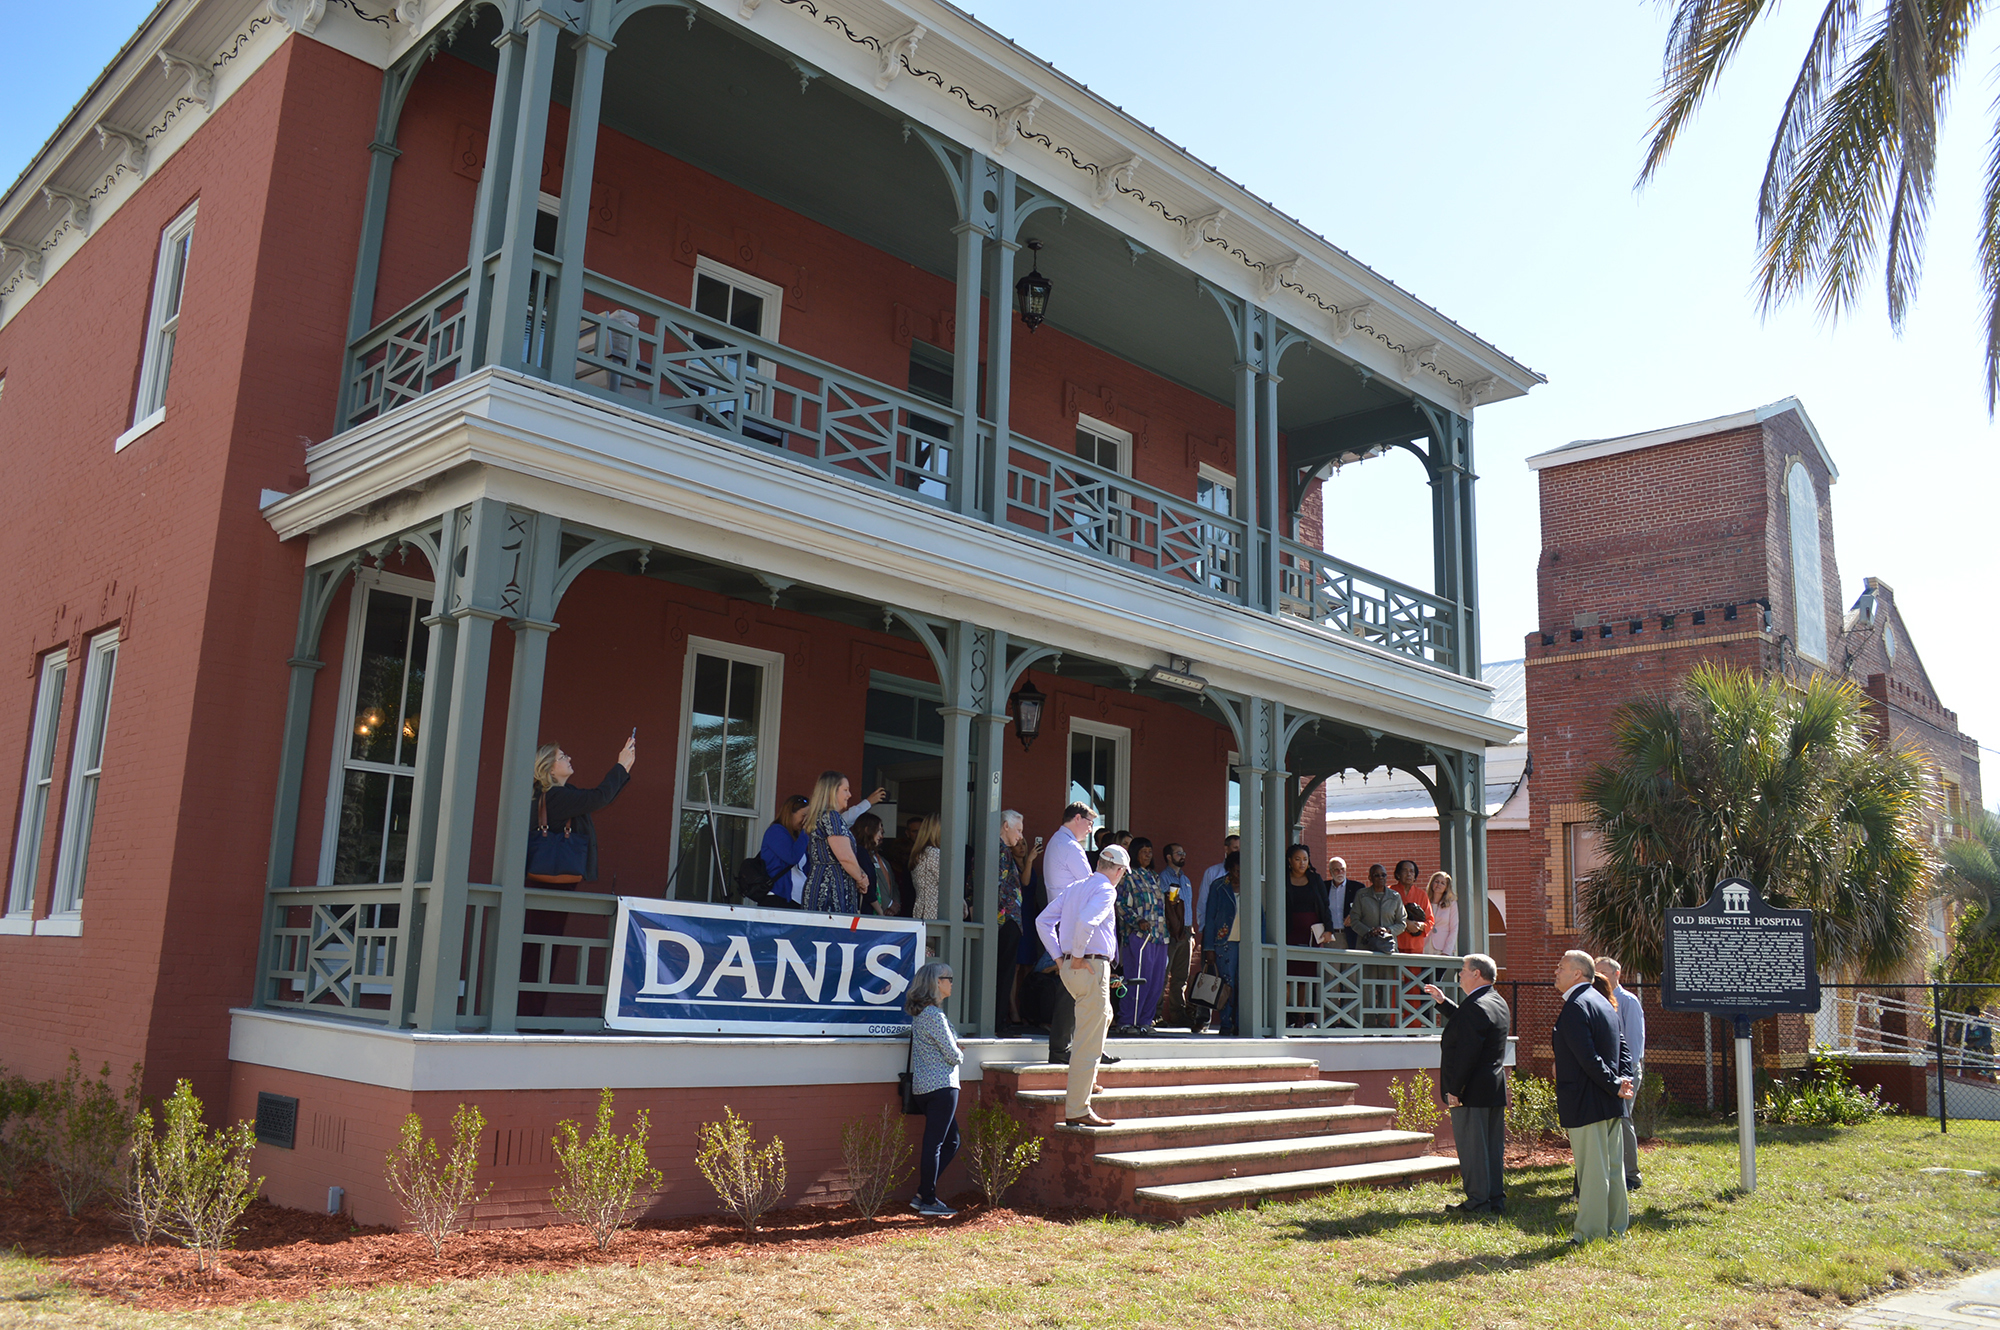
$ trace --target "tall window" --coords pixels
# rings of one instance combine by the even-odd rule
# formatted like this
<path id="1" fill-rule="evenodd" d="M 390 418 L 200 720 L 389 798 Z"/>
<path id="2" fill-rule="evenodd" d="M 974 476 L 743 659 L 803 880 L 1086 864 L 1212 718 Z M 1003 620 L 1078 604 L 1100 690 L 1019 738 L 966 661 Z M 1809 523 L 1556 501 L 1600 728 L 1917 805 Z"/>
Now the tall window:
<path id="1" fill-rule="evenodd" d="M 712 901 L 726 898 L 738 864 L 752 852 L 773 812 L 779 688 L 781 681 L 782 655 L 692 637 L 683 683 L 682 732 L 684 737 L 677 785 L 681 805 L 675 831 L 674 899 Z"/>
<path id="2" fill-rule="evenodd" d="M 1129 754 L 1130 732 L 1127 728 L 1071 719 L 1069 786 L 1065 802 L 1083 802 L 1097 811 L 1099 828 L 1122 828 L 1129 825 Z"/>
<path id="3" fill-rule="evenodd" d="M 1214 591 L 1234 593 L 1240 573 L 1233 534 L 1225 527 L 1204 525 L 1202 532 L 1204 552 L 1199 578 Z M 1196 505 L 1205 511 L 1226 517 L 1234 516 L 1235 477 L 1203 465 L 1198 469 Z"/>
<path id="4" fill-rule="evenodd" d="M 1580 918 L 1580 893 L 1588 888 L 1589 875 L 1603 867 L 1606 861 L 1598 829 L 1589 822 L 1565 823 L 1565 848 L 1566 878 L 1563 904 L 1564 926 L 1572 930 L 1578 926 Z"/>
<path id="5" fill-rule="evenodd" d="M 781 288 L 698 255 L 691 303 L 695 312 L 765 341 L 777 342 L 784 294 Z M 769 410 L 764 384 L 758 381 L 760 358 L 750 354 L 730 354 L 707 358 L 697 369 L 728 380 L 732 389 L 740 389 L 746 417 L 742 423 L 742 433 L 757 441 L 783 446 L 785 434 L 773 425 L 753 419 Z M 728 349 L 729 342 L 713 336 L 696 334 L 693 339 L 698 347 L 713 351 Z M 727 423 L 734 415 L 734 402 L 725 402 L 712 410 Z"/>
<path id="6" fill-rule="evenodd" d="M 120 448 L 164 417 L 165 402 L 175 351 L 189 253 L 198 205 L 191 205 L 163 231 L 150 307 L 140 382 L 132 429 L 117 442 Z"/>
<path id="7" fill-rule="evenodd" d="M 913 411 L 908 413 L 910 436 L 907 459 L 908 469 L 899 470 L 896 478 L 898 485 L 941 501 L 949 497 L 947 478 L 950 470 L 950 445 L 954 428 L 948 420 Z M 954 364 L 952 354 L 913 338 L 908 371 L 909 391 L 948 410 L 953 406 Z"/>
<path id="8" fill-rule="evenodd" d="M 80 707 L 67 791 L 62 839 L 59 847 L 50 915 L 74 915 L 81 911 L 92 830 L 104 760 L 108 714 L 112 695 L 118 648 L 118 629 L 98 633 L 87 646 Z"/>
<path id="9" fill-rule="evenodd" d="M 404 878 L 410 811 L 424 703 L 429 632 L 422 622 L 431 612 L 432 584 L 368 569 L 356 577 L 342 684 L 341 729 L 337 737 L 334 799 L 322 853 L 322 881 L 343 884 L 394 882 Z"/>
<path id="10" fill-rule="evenodd" d="M 32 915 L 34 888 L 52 783 L 58 725 L 61 713 L 68 662 L 66 649 L 58 649 L 44 656 L 39 672 L 22 803 L 6 913 L 24 918 Z"/>
<path id="11" fill-rule="evenodd" d="M 1132 557 L 1126 512 L 1127 497 L 1113 485 L 1085 483 L 1080 479 L 1068 517 L 1072 542 L 1118 558 Z M 1133 439 L 1128 432 L 1086 416 L 1079 416 L 1075 436 L 1075 452 L 1080 461 L 1114 474 L 1129 474 Z"/>
<path id="12" fill-rule="evenodd" d="M 1794 462 L 1788 470 L 1786 485 L 1788 505 L 1795 620 L 1795 645 L 1800 654 L 1820 663 L 1828 659 L 1826 612 L 1817 493 L 1812 477 L 1802 463 Z"/>

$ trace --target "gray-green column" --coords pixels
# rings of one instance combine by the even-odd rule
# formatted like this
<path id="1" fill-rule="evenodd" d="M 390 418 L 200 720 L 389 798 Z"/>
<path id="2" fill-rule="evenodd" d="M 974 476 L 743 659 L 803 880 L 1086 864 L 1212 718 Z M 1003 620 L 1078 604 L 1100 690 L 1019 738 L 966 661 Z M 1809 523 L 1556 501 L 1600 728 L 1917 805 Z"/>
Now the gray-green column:
<path id="1" fill-rule="evenodd" d="M 504 160 L 488 159 L 486 174 L 503 171 L 509 176 L 504 206 L 495 208 L 499 225 L 499 255 L 492 273 L 483 363 L 528 372 L 539 372 L 540 342 L 547 335 L 537 316 L 544 311 L 545 295 L 536 291 L 533 242 L 539 209 L 539 187 L 558 44 L 568 31 L 561 17 L 537 4 L 522 18 L 525 39 L 511 150 Z M 475 291 L 480 289 L 480 260 L 474 266 Z"/>
<path id="2" fill-rule="evenodd" d="M 956 293 L 957 303 L 954 334 L 953 415 L 956 436 L 949 462 L 953 507 L 958 512 L 975 512 L 976 468 L 971 460 L 979 450 L 979 363 L 983 267 L 983 245 L 988 236 L 987 228 L 968 219 L 953 226 L 957 242 Z M 983 157 L 969 153 L 973 193 L 981 188 Z"/>
<path id="3" fill-rule="evenodd" d="M 576 359 L 566 352 L 580 333 L 586 265 L 585 253 L 606 59 L 613 45 L 598 29 L 608 27 L 610 6 L 601 3 L 588 7 L 589 30 L 575 40 L 576 55 L 556 247 L 561 263 L 550 336 L 549 377 L 560 384 L 574 382 Z"/>

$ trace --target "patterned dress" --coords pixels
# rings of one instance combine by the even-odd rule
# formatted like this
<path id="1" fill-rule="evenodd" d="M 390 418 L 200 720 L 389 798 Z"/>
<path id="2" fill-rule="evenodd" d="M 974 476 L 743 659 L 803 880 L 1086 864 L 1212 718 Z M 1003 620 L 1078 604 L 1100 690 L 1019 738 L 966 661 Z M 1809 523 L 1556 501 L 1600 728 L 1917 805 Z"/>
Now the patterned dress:
<path id="1" fill-rule="evenodd" d="M 911 868 L 915 899 L 912 917 L 927 920 L 941 918 L 939 911 L 939 898 L 941 863 L 941 850 L 933 845 L 918 855 Z"/>
<path id="2" fill-rule="evenodd" d="M 1002 844 L 1000 851 L 999 888 L 999 921 L 1003 924 L 1010 922 L 1021 923 L 1022 899 L 1022 883 L 1019 863 L 1012 850 Z"/>
<path id="3" fill-rule="evenodd" d="M 844 819 L 839 812 L 828 808 L 811 831 L 807 860 L 807 873 L 802 902 L 803 908 L 809 911 L 852 914 L 858 912 L 855 885 L 843 866 L 830 850 L 829 840 L 833 837 L 847 837 L 849 833 Z"/>

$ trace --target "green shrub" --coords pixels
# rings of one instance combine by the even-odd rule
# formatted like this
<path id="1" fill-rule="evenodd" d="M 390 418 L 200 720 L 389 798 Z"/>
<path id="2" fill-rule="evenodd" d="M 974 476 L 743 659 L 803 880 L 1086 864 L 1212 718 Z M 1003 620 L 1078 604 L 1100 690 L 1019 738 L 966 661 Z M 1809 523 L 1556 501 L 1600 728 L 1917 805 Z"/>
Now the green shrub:
<path id="1" fill-rule="evenodd" d="M 664 1176 L 650 1165 L 646 1147 L 650 1124 L 649 1110 L 641 1109 L 635 1114 L 630 1134 L 622 1137 L 613 1132 L 613 1092 L 605 1087 L 600 1094 L 593 1135 L 583 1141 L 575 1122 L 562 1120 L 553 1143 L 563 1180 L 550 1195 L 556 1208 L 590 1230 L 602 1251 L 608 1248 L 618 1232 L 635 1218 L 638 1193 L 658 1188 Z"/>
<path id="2" fill-rule="evenodd" d="M 41 1087 L 16 1074 L 9 1074 L 0 1066 L 0 1190 L 11 1195 L 17 1190 L 22 1163 L 31 1161 L 32 1127 L 39 1106 Z"/>
<path id="3" fill-rule="evenodd" d="M 1415 1070 L 1407 1085 L 1400 1077 L 1392 1078 L 1388 1089 L 1396 1108 L 1395 1125 L 1399 1130 L 1428 1133 L 1434 1132 L 1444 1116 L 1437 1100 L 1437 1088 L 1425 1069 L 1420 1068 Z"/>
<path id="4" fill-rule="evenodd" d="M 1818 1126 L 1848 1126 L 1878 1118 L 1892 1111 L 1874 1088 L 1863 1089 L 1854 1085 L 1843 1063 L 1835 1059 L 1823 1059 L 1804 1077 L 1773 1081 L 1762 1102 L 1761 1116 L 1771 1124 Z"/>
<path id="5" fill-rule="evenodd" d="M 256 1143 L 254 1125 L 244 1120 L 213 1132 L 203 1121 L 203 1108 L 189 1081 L 182 1079 L 164 1106 L 163 1134 L 155 1137 L 151 1112 L 140 1112 L 131 1135 L 132 1153 L 125 1192 L 125 1214 L 139 1240 L 146 1241 L 158 1230 L 197 1252 L 198 1268 L 206 1270 L 219 1263 L 220 1252 L 230 1245 L 242 1214 L 255 1197 L 264 1179 L 250 1180 L 249 1159 Z"/>
<path id="6" fill-rule="evenodd" d="M 78 1054 L 72 1049 L 64 1076 L 33 1088 L 34 1110 L 16 1136 L 24 1155 L 43 1166 L 72 1218 L 103 1193 L 119 1191 L 122 1182 L 120 1160 L 130 1141 L 136 1116 L 140 1067 L 136 1064 L 123 1097 L 112 1090 L 108 1061 L 95 1079 L 84 1076 Z"/>
<path id="7" fill-rule="evenodd" d="M 1561 1128 L 1554 1083 L 1550 1080 L 1517 1070 L 1512 1074 L 1510 1100 L 1506 1113 L 1506 1125 L 1509 1135 L 1521 1142 L 1531 1145 L 1538 1143 L 1545 1134 L 1559 1132 Z"/>
<path id="8" fill-rule="evenodd" d="M 459 1104 L 451 1121 L 453 1144 L 449 1155 L 442 1157 L 437 1143 L 424 1136 L 422 1119 L 416 1112 L 407 1115 L 401 1128 L 397 1148 L 386 1154 L 384 1179 L 403 1205 L 411 1228 L 426 1238 L 436 1256 L 441 1256 L 445 1239 L 469 1221 L 471 1209 L 492 1189 L 475 1190 L 478 1155 L 486 1121 L 478 1107 Z"/>
<path id="9" fill-rule="evenodd" d="M 1027 1129 L 993 1099 L 984 1099 L 969 1114 L 961 1152 L 969 1177 L 991 1206 L 999 1206 L 1003 1196 L 1030 1164 L 1039 1160 L 1043 1138 L 1029 1136 Z"/>
<path id="10" fill-rule="evenodd" d="M 863 1218 L 873 1218 L 890 1192 L 907 1176 L 914 1151 L 907 1138 L 900 1112 L 885 1103 L 878 1118 L 854 1120 L 845 1126 L 842 1133 L 842 1156 L 851 1190 L 851 1201 Z"/>
<path id="11" fill-rule="evenodd" d="M 747 1232 L 756 1233 L 758 1218 L 776 1206 L 788 1184 L 783 1143 L 775 1136 L 770 1146 L 759 1149 L 750 1124 L 726 1105 L 724 1122 L 703 1124 L 698 1132 L 697 1166 L 717 1193 L 724 1210 L 737 1216 Z"/>

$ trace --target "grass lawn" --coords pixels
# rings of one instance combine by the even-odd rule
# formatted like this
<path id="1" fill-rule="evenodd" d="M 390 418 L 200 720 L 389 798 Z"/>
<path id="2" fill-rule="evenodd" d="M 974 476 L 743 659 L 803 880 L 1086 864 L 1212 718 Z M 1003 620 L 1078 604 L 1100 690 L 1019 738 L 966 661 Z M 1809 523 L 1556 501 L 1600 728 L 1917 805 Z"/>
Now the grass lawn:
<path id="1" fill-rule="evenodd" d="M 1957 1123 L 1941 1138 L 1934 1121 L 1895 1119 L 1844 1130 L 1768 1128 L 1760 1139 L 1758 1192 L 1737 1196 L 1735 1135 L 1728 1125 L 1678 1124 L 1663 1130 L 1672 1147 L 1648 1153 L 1632 1231 L 1623 1241 L 1568 1249 L 1568 1169 L 1521 1169 L 1510 1178 L 1509 1215 L 1503 1222 L 1444 1221 L 1439 1210 L 1457 1194 L 1447 1186 L 1345 1192 L 1306 1203 L 1216 1215 L 1174 1227 L 1102 1219 L 1055 1225 L 1035 1221 L 960 1233 L 947 1226 L 881 1246 L 787 1254 L 781 1249 L 684 1265 L 653 1264 L 329 1295 L 294 1304 L 260 1303 L 188 1313 L 147 1312 L 66 1291 L 42 1262 L 0 1256 L 0 1325 L 50 1327 L 613 1327 L 740 1325 L 992 1327 L 1120 1326 L 1565 1327 L 1810 1326 L 1839 1320 L 1848 1301 L 2000 1261 L 2000 1175 L 1922 1174 L 1923 1167 L 2000 1169 L 2000 1123 Z"/>

